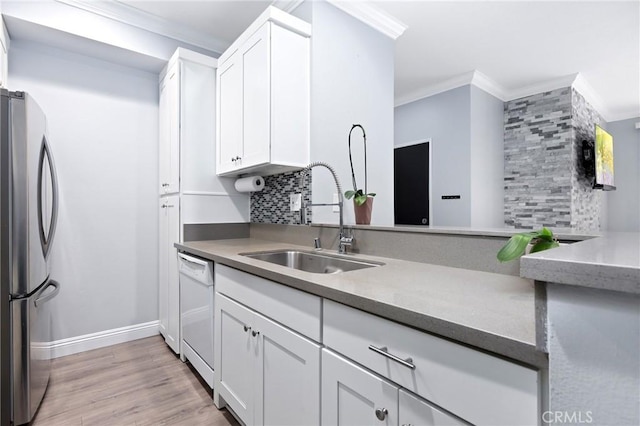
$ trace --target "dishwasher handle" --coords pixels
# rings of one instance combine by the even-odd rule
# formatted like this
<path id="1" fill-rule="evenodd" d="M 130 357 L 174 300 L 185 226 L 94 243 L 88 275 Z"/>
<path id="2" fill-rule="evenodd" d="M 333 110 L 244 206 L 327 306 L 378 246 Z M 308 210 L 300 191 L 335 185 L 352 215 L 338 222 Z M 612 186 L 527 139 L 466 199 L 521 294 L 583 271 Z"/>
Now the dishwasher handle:
<path id="1" fill-rule="evenodd" d="M 206 285 L 213 285 L 213 262 L 201 259 L 182 253 L 178 253 L 179 259 L 179 272 L 196 280 Z"/>
<path id="2" fill-rule="evenodd" d="M 183 253 L 178 253 L 178 256 L 182 259 L 188 262 L 196 264 L 204 267 L 208 266 L 209 262 L 203 260 Z"/>

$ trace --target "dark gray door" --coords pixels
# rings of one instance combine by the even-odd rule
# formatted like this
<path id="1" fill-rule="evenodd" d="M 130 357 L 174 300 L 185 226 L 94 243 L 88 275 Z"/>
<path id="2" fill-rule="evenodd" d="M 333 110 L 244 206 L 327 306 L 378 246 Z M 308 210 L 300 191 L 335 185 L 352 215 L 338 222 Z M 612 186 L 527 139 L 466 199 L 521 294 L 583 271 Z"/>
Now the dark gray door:
<path id="1" fill-rule="evenodd" d="M 429 142 L 394 149 L 394 214 L 395 224 L 408 225 L 429 225 Z"/>

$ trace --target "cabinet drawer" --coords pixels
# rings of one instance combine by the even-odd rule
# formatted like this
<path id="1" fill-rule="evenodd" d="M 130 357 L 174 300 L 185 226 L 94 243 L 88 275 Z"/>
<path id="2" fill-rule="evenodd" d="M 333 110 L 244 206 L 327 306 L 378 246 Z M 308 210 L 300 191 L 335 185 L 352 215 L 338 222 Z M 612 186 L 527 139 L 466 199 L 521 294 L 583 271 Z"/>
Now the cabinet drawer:
<path id="1" fill-rule="evenodd" d="M 223 294 L 288 327 L 311 339 L 321 342 L 321 299 L 316 296 L 222 265 L 218 264 L 215 269 L 215 281 L 216 291 Z"/>
<path id="2" fill-rule="evenodd" d="M 325 345 L 343 354 L 409 390 L 474 424 L 507 425 L 538 425 L 539 413 L 538 397 L 539 387 L 539 375 L 537 371 L 399 324 L 325 299 L 323 315 L 323 340 Z M 379 351 L 387 351 L 402 360 L 411 358 L 407 365 L 392 359 Z"/>

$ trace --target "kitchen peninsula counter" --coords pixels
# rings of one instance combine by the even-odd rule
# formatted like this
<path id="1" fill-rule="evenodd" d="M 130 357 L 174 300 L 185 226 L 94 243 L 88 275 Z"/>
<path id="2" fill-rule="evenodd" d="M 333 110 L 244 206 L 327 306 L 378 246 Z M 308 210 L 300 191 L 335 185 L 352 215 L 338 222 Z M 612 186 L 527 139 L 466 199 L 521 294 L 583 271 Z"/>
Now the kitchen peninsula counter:
<path id="1" fill-rule="evenodd" d="M 640 294 L 640 232 L 607 232 L 598 237 L 572 244 L 522 257 L 520 265 L 520 275 L 527 278 L 554 283 L 585 287 L 636 294 Z"/>
<path id="2" fill-rule="evenodd" d="M 289 249 L 312 251 L 307 247 L 250 238 L 228 240 L 194 241 L 175 245 L 177 249 L 313 294 L 461 343 L 540 368 L 546 368 L 548 360 L 547 354 L 536 349 L 534 283 L 530 280 L 513 276 L 430 264 L 356 254 L 346 255 L 354 259 L 369 260 L 385 263 L 381 266 L 334 274 L 320 274 L 301 271 L 244 256 L 240 253 Z M 322 250 L 327 254 L 335 254 L 335 250 Z"/>

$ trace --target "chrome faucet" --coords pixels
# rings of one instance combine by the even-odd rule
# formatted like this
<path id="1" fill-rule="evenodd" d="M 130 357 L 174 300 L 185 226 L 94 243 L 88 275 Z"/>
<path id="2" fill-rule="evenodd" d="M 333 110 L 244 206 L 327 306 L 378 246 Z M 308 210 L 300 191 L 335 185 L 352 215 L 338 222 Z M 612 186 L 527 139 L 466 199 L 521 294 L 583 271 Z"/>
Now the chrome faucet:
<path id="1" fill-rule="evenodd" d="M 300 212 L 301 224 L 307 224 L 306 215 L 306 207 L 317 206 L 339 206 L 339 236 L 338 253 L 343 254 L 347 253 L 347 247 L 353 245 L 354 237 L 345 231 L 343 219 L 343 197 L 340 183 L 334 169 L 329 164 L 322 162 L 313 162 L 303 169 L 300 177 L 301 197 L 304 201 L 302 194 L 304 190 L 304 178 L 314 167 L 321 166 L 327 168 L 333 176 L 338 194 L 338 203 L 311 203 L 305 204 L 303 201 Z"/>

